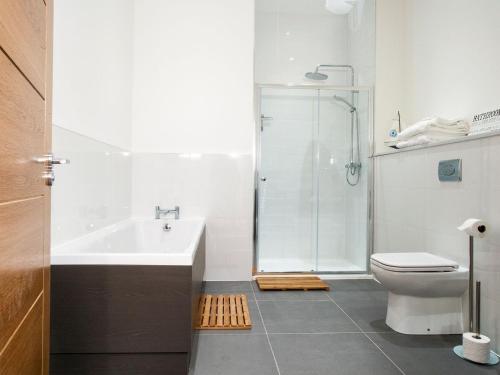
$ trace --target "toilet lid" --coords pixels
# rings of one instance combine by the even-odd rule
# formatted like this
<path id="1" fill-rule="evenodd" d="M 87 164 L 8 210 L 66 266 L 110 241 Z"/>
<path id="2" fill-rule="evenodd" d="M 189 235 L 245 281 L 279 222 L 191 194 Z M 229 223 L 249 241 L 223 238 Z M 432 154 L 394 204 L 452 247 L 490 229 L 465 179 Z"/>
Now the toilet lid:
<path id="1" fill-rule="evenodd" d="M 428 253 L 422 252 L 416 253 L 379 253 L 371 255 L 371 261 L 378 266 L 385 269 L 398 272 L 447 272 L 456 270 L 459 266 L 457 263 L 451 260 Z"/>

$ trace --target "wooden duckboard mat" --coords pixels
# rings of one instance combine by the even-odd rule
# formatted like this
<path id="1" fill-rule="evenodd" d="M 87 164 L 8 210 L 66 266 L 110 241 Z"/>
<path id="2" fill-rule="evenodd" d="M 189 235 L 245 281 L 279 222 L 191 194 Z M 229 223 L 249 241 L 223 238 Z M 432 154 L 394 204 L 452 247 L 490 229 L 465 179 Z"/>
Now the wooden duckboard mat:
<path id="1" fill-rule="evenodd" d="M 322 281 L 319 277 L 313 276 L 308 276 L 306 277 L 257 277 L 256 281 L 258 285 L 261 290 L 273 291 L 302 290 L 306 291 L 311 290 L 328 290 L 330 289 L 328 284 Z"/>
<path id="2" fill-rule="evenodd" d="M 198 316 L 198 321 L 195 328 L 199 330 L 236 330 L 251 329 L 252 325 L 247 298 L 245 294 L 231 295 L 219 295 L 203 294 L 200 298 Z"/>

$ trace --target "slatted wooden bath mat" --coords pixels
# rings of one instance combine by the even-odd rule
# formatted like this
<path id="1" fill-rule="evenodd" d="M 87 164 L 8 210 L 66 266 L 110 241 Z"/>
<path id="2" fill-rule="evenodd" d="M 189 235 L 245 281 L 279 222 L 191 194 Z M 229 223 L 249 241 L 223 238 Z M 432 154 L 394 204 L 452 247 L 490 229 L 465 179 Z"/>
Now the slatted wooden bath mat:
<path id="1" fill-rule="evenodd" d="M 201 330 L 231 330 L 252 329 L 252 324 L 246 295 L 242 294 L 234 295 L 218 295 L 204 294 L 200 297 L 197 326 L 194 328 Z"/>
<path id="2" fill-rule="evenodd" d="M 269 291 L 276 290 L 286 291 L 287 290 L 330 290 L 329 285 L 322 281 L 319 277 L 313 276 L 303 276 L 301 277 L 257 277 L 256 281 L 260 289 Z"/>

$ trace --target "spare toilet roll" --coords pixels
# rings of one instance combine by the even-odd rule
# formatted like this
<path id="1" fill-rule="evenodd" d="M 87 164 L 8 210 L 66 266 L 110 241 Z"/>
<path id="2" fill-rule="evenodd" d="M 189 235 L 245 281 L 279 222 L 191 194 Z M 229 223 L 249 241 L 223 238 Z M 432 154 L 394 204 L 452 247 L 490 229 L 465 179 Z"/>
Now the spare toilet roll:
<path id="1" fill-rule="evenodd" d="M 478 339 L 476 333 L 467 332 L 463 334 L 463 340 L 464 358 L 477 363 L 486 363 L 489 361 L 490 351 L 490 339 L 484 335 L 480 335 Z"/>
<path id="2" fill-rule="evenodd" d="M 458 230 L 466 232 L 469 236 L 480 237 L 484 237 L 486 233 L 487 224 L 482 220 L 480 219 L 471 218 L 469 219 L 468 219 L 461 225 L 457 228 Z"/>

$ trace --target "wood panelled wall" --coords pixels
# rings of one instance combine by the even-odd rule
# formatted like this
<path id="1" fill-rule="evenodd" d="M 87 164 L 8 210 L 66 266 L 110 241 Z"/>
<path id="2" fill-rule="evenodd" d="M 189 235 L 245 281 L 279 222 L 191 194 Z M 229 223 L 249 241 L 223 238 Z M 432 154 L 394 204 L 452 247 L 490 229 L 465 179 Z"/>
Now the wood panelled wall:
<path id="1" fill-rule="evenodd" d="M 50 189 L 42 178 L 44 166 L 33 160 L 51 151 L 52 8 L 52 0 L 0 0 L 0 375 L 33 375 L 48 374 L 49 361 L 50 235 Z"/>

